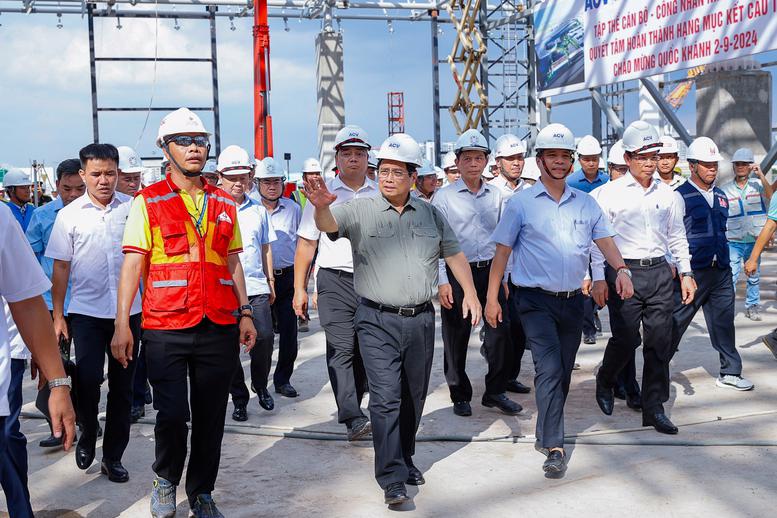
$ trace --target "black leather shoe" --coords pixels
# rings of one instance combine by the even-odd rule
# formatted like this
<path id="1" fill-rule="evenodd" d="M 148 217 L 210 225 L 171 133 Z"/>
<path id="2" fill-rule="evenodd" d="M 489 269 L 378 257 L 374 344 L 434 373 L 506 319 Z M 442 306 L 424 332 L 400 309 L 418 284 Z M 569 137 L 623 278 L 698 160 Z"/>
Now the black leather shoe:
<path id="1" fill-rule="evenodd" d="M 507 381 L 506 390 L 510 392 L 522 394 L 527 394 L 531 392 L 531 388 L 527 386 L 516 380 Z"/>
<path id="2" fill-rule="evenodd" d="M 111 461 L 103 459 L 101 463 L 101 467 L 100 469 L 102 474 L 108 475 L 108 479 L 113 482 L 122 483 L 129 481 L 129 473 L 123 466 L 120 461 Z"/>
<path id="3" fill-rule="evenodd" d="M 483 406 L 490 408 L 496 407 L 505 414 L 513 416 L 519 414 L 523 409 L 521 405 L 511 400 L 503 393 L 501 394 L 493 395 L 485 394 L 482 398 L 481 402 Z"/>
<path id="4" fill-rule="evenodd" d="M 353 419 L 347 428 L 348 441 L 354 441 L 359 439 L 371 433 L 371 424 L 369 420 L 365 417 L 360 417 Z"/>
<path id="5" fill-rule="evenodd" d="M 466 401 L 453 402 L 453 411 L 455 415 L 465 417 L 472 415 L 472 411 L 470 403 Z"/>
<path id="6" fill-rule="evenodd" d="M 384 491 L 384 502 L 388 505 L 397 505 L 405 502 L 409 500 L 405 484 L 401 482 L 397 482 L 388 485 Z"/>
<path id="7" fill-rule="evenodd" d="M 605 415 L 612 415 L 614 404 L 614 399 L 613 390 L 609 388 L 605 388 L 597 379 L 596 386 L 596 400 L 599 407 Z"/>
<path id="8" fill-rule="evenodd" d="M 247 412 L 246 405 L 236 405 L 232 414 L 232 419 L 235 421 L 242 422 L 247 421 Z"/>
<path id="9" fill-rule="evenodd" d="M 627 394 L 625 389 L 621 386 L 615 386 L 613 390 L 614 397 L 621 400 L 626 400 Z"/>
<path id="10" fill-rule="evenodd" d="M 75 455 L 77 466 L 82 470 L 88 469 L 94 461 L 95 453 L 95 440 L 89 440 L 82 435 L 77 444 Z"/>
<path id="11" fill-rule="evenodd" d="M 298 397 L 298 393 L 291 384 L 287 383 L 280 386 L 275 386 L 275 392 L 280 394 L 285 397 L 294 398 Z"/>
<path id="12" fill-rule="evenodd" d="M 583 343 L 589 345 L 596 344 L 596 335 L 594 334 L 588 334 L 590 335 L 585 335 L 583 339 Z"/>
<path id="13" fill-rule="evenodd" d="M 642 405 L 641 394 L 637 393 L 638 394 L 631 394 L 627 396 L 626 401 L 627 406 L 632 409 L 636 411 L 642 411 Z"/>
<path id="14" fill-rule="evenodd" d="M 417 486 L 425 484 L 425 480 L 421 471 L 411 462 L 406 462 L 408 469 L 408 477 L 406 483 L 410 485 Z"/>
<path id="15" fill-rule="evenodd" d="M 670 434 L 678 434 L 678 429 L 664 413 L 658 412 L 659 413 L 647 414 L 643 414 L 643 426 L 653 426 L 659 433 Z"/>
<path id="16" fill-rule="evenodd" d="M 265 387 L 257 391 L 257 397 L 260 405 L 264 410 L 270 411 L 274 409 L 274 401 L 268 390 Z"/>
<path id="17" fill-rule="evenodd" d="M 44 439 L 39 442 L 39 447 L 48 448 L 61 447 L 63 443 L 62 437 L 58 438 L 51 434 L 48 438 Z"/>
<path id="18" fill-rule="evenodd" d="M 131 423 L 137 423 L 140 418 L 145 416 L 145 406 L 138 406 L 136 407 L 132 407 L 131 411 L 130 416 Z"/>
<path id="19" fill-rule="evenodd" d="M 543 464 L 543 469 L 546 474 L 558 474 L 563 472 L 565 467 L 565 455 L 563 450 L 554 449 L 549 452 L 547 458 Z"/>

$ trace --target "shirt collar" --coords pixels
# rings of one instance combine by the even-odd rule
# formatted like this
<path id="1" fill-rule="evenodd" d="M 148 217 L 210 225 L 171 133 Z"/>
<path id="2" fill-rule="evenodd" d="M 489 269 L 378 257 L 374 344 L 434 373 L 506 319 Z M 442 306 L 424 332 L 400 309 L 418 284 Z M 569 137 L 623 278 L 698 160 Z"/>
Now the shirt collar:
<path id="1" fill-rule="evenodd" d="M 78 203 L 80 208 L 85 208 L 89 206 L 101 210 L 111 209 L 123 203 L 125 201 L 120 199 L 120 193 L 114 191 L 111 201 L 106 205 L 106 209 L 103 209 L 94 204 L 87 191 L 84 194 L 72 203 Z"/>
<path id="2" fill-rule="evenodd" d="M 250 198 L 246 192 L 244 195 L 244 201 L 238 206 L 238 210 L 242 210 L 249 207 L 254 204 L 256 204 L 256 203 L 251 197 Z"/>
<path id="3" fill-rule="evenodd" d="M 638 186 L 644 189 L 642 185 L 638 182 L 630 171 L 623 176 L 625 184 L 630 187 L 633 186 Z M 652 175 L 650 185 L 647 189 L 648 192 L 656 188 L 662 182 L 659 178 L 658 180 Z"/>
<path id="4" fill-rule="evenodd" d="M 710 189 L 704 189 L 696 184 L 694 181 L 690 180 L 688 182 L 702 194 L 705 195 L 709 195 L 713 193 L 715 186 L 714 184 Z"/>
<path id="5" fill-rule="evenodd" d="M 331 184 L 331 191 L 342 189 L 357 193 L 363 190 L 372 190 L 376 189 L 376 184 L 371 180 L 365 176 L 364 184 L 356 190 L 352 189 L 343 182 L 338 174 L 332 181 Z"/>
<path id="6" fill-rule="evenodd" d="M 501 174 L 500 174 L 490 182 L 488 182 L 492 185 L 501 186 L 514 192 L 520 190 L 525 182 L 523 179 L 519 178 L 515 188 L 512 188 L 505 177 Z"/>
<path id="7" fill-rule="evenodd" d="M 555 202 L 555 199 L 548 192 L 541 179 L 539 179 L 534 186 L 535 189 L 534 196 L 536 198 L 544 194 L 549 198 Z M 571 198 L 578 196 L 573 189 L 564 181 L 564 191 L 558 204 L 560 204 Z"/>
<path id="8" fill-rule="evenodd" d="M 172 192 L 180 192 L 181 190 L 172 180 L 171 174 L 164 178 L 168 186 Z M 210 195 L 214 193 L 218 189 L 203 179 L 202 178 L 202 182 L 204 186 L 202 190 Z"/>
<path id="9" fill-rule="evenodd" d="M 472 194 L 462 178 L 459 178 L 453 185 L 457 192 L 462 192 L 466 191 Z M 480 197 L 486 192 L 490 191 L 489 183 L 484 180 L 481 180 L 481 185 L 478 191 L 473 196 Z"/>
<path id="10" fill-rule="evenodd" d="M 592 181 L 588 180 L 582 168 L 578 169 L 577 173 L 579 176 L 579 181 L 584 181 L 590 184 L 601 183 L 604 181 L 604 174 L 601 170 L 597 170 L 596 178 Z"/>
<path id="11" fill-rule="evenodd" d="M 376 202 L 379 204 L 381 211 L 396 210 L 392 204 L 382 195 L 375 197 Z M 409 208 L 416 211 L 416 204 L 421 202 L 421 200 L 410 193 L 408 201 L 405 206 L 406 209 Z"/>

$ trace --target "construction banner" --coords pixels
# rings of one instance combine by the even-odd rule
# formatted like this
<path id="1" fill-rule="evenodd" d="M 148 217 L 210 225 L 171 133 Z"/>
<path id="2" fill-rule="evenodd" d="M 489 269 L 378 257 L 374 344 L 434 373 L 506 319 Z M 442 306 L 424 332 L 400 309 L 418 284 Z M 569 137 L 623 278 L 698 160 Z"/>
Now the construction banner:
<path id="1" fill-rule="evenodd" d="M 535 11 L 536 38 L 535 43 L 538 66 L 538 85 L 541 96 L 545 96 L 671 72 L 777 49 L 777 0 L 645 0 L 641 2 L 622 0 L 545 0 Z"/>

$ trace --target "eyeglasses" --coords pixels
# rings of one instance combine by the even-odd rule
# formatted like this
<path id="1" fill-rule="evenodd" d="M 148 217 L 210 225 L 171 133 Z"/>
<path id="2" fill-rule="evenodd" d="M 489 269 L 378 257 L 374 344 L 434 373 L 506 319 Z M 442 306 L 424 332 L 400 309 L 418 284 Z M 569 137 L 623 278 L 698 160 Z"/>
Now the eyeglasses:
<path id="1" fill-rule="evenodd" d="M 659 158 L 655 155 L 649 156 L 645 156 L 637 154 L 632 154 L 631 158 L 636 161 L 640 163 L 655 162 L 657 162 Z"/>
<path id="2" fill-rule="evenodd" d="M 386 170 L 381 169 L 377 173 L 380 178 L 387 178 L 391 176 L 395 178 L 402 178 L 410 175 L 406 171 L 395 169 L 390 170 Z"/>
<path id="3" fill-rule="evenodd" d="M 178 135 L 170 138 L 166 140 L 167 145 L 172 142 L 179 146 L 184 147 L 188 147 L 194 144 L 198 147 L 207 147 L 209 144 L 209 140 L 207 136 L 200 135 L 194 136 L 182 135 Z"/>

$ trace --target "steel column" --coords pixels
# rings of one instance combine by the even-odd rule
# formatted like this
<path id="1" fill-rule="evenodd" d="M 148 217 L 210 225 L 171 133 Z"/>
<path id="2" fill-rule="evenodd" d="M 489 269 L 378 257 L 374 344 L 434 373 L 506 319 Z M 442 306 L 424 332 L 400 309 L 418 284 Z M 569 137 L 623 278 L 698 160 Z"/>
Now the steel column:
<path id="1" fill-rule="evenodd" d="M 220 127 L 220 115 L 219 100 L 218 77 L 217 54 L 216 23 L 216 15 L 217 7 L 213 6 L 209 6 L 208 11 L 210 15 L 211 64 L 212 78 L 213 109 L 215 150 L 217 157 L 221 152 Z"/>

